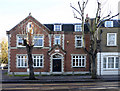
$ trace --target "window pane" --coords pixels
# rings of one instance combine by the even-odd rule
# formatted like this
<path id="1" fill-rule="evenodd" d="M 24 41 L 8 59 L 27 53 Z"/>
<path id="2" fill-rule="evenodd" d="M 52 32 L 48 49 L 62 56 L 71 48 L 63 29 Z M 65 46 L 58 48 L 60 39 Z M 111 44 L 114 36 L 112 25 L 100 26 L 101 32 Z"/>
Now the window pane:
<path id="1" fill-rule="evenodd" d="M 21 66 L 23 66 L 23 59 L 21 59 Z M 22 55 L 22 57 L 23 57 L 23 56 Z"/>
<path id="2" fill-rule="evenodd" d="M 109 39 L 108 44 L 109 45 L 115 45 L 115 34 L 109 34 L 108 37 L 108 41 Z"/>
<path id="3" fill-rule="evenodd" d="M 43 56 L 40 56 L 40 58 L 43 58 Z"/>
<path id="4" fill-rule="evenodd" d="M 60 28 L 61 25 L 55 25 L 54 29 L 55 28 L 54 30 L 57 31 L 61 31 Z"/>
<path id="5" fill-rule="evenodd" d="M 113 27 L 113 21 L 106 21 L 105 23 L 105 27 Z"/>
<path id="6" fill-rule="evenodd" d="M 25 66 L 27 66 L 27 61 L 25 61 Z"/>
<path id="7" fill-rule="evenodd" d="M 43 46 L 43 36 L 34 36 L 34 46 Z"/>
<path id="8" fill-rule="evenodd" d="M 103 68 L 106 68 L 106 58 L 103 58 Z"/>
<path id="9" fill-rule="evenodd" d="M 114 68 L 114 57 L 108 57 L 108 68 Z"/>
<path id="10" fill-rule="evenodd" d="M 40 66 L 42 66 L 42 63 L 40 63 Z"/>
<path id="11" fill-rule="evenodd" d="M 21 35 L 17 36 L 17 45 L 19 46 L 23 46 L 23 37 L 22 35 L 20 36 Z M 27 37 L 25 36 L 24 36 L 25 39 Z"/>
<path id="12" fill-rule="evenodd" d="M 75 66 L 75 59 L 73 59 L 73 66 Z"/>
<path id="13" fill-rule="evenodd" d="M 119 57 L 116 57 L 116 65 L 115 63 L 116 67 L 117 69 L 119 65 Z"/>
<path id="14" fill-rule="evenodd" d="M 76 45 L 77 47 L 81 47 L 82 45 L 82 37 L 80 36 L 76 36 Z"/>
<path id="15" fill-rule="evenodd" d="M 36 66 L 36 59 L 34 59 L 34 66 Z"/>
<path id="16" fill-rule="evenodd" d="M 86 61 L 83 59 L 82 60 L 82 66 L 85 66 L 84 62 Z"/>
<path id="17" fill-rule="evenodd" d="M 75 32 L 76 31 L 81 31 L 81 25 L 77 25 L 75 26 L 76 28 Z"/>
<path id="18" fill-rule="evenodd" d="M 78 59 L 76 59 L 76 66 L 78 66 Z"/>
<path id="19" fill-rule="evenodd" d="M 75 56 L 72 57 L 75 58 Z"/>
<path id="20" fill-rule="evenodd" d="M 60 46 L 60 35 L 55 35 L 55 44 L 59 44 Z"/>
<path id="21" fill-rule="evenodd" d="M 37 66 L 39 66 L 39 59 L 37 59 Z"/>
<path id="22" fill-rule="evenodd" d="M 18 66 L 20 66 L 20 59 L 18 59 Z"/>
<path id="23" fill-rule="evenodd" d="M 77 40 L 77 46 L 81 46 L 81 40 Z"/>
<path id="24" fill-rule="evenodd" d="M 79 59 L 79 66 L 83 66 L 81 64 L 81 59 Z"/>

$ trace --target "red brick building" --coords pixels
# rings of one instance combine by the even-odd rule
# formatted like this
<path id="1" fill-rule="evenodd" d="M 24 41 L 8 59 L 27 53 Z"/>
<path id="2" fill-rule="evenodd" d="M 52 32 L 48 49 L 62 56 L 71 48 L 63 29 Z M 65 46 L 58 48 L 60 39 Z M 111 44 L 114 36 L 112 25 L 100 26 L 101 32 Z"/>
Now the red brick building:
<path id="1" fill-rule="evenodd" d="M 24 35 L 24 37 L 26 37 L 25 33 L 28 27 L 31 27 L 31 23 L 33 26 L 33 32 L 34 30 L 33 36 L 33 40 L 34 46 L 32 54 L 33 58 L 33 62 L 34 70 L 35 74 L 40 74 L 38 73 L 44 74 L 48 74 L 46 75 L 53 74 L 84 74 L 89 73 L 89 58 L 87 53 L 83 50 L 82 45 L 83 47 L 82 33 L 81 24 L 75 23 L 77 24 L 42 24 L 30 15 L 22 21 L 17 25 L 9 31 L 7 31 L 8 37 L 8 66 L 9 64 L 8 71 L 10 75 L 13 71 L 15 75 L 16 74 L 24 74 L 28 73 L 28 65 L 27 61 L 26 47 L 22 45 L 23 41 L 22 39 Z M 86 42 L 85 46 L 88 50 L 89 46 L 89 32 L 85 34 L 85 38 Z"/>

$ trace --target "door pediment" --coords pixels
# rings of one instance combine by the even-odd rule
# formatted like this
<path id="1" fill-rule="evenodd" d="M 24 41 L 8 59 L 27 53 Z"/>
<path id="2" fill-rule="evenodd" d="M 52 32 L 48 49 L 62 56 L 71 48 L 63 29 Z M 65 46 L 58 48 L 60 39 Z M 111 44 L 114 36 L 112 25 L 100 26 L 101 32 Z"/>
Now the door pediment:
<path id="1" fill-rule="evenodd" d="M 66 51 L 64 50 L 63 49 L 60 45 L 55 45 L 52 49 L 48 51 L 49 56 L 50 55 L 56 53 L 60 53 L 64 55 L 66 54 Z"/>

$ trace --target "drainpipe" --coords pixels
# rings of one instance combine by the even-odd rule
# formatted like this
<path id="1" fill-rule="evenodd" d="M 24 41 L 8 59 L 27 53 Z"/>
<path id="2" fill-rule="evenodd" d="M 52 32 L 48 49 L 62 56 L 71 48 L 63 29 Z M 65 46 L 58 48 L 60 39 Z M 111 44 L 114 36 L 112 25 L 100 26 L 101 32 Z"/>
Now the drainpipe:
<path id="1" fill-rule="evenodd" d="M 9 31 L 6 31 L 6 33 L 8 36 L 8 75 L 10 71 L 10 39 L 11 35 Z"/>
<path id="2" fill-rule="evenodd" d="M 102 36 L 102 32 L 104 31 L 100 30 L 100 77 L 101 75 L 101 53 L 102 49 L 101 46 Z"/>

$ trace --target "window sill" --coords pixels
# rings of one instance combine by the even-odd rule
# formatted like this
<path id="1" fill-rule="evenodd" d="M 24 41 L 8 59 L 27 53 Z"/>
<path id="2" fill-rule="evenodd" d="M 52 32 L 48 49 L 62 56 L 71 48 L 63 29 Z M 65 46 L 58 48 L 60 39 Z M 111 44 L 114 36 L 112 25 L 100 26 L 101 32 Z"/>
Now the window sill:
<path id="1" fill-rule="evenodd" d="M 55 46 L 59 45 L 60 46 L 62 45 L 60 44 L 52 44 Z"/>
<path id="2" fill-rule="evenodd" d="M 81 31 L 74 31 L 77 32 L 83 32 Z"/>
<path id="3" fill-rule="evenodd" d="M 16 46 L 19 48 L 25 48 L 27 46 Z"/>
<path id="4" fill-rule="evenodd" d="M 72 68 L 85 68 L 85 66 L 80 66 L 78 67 L 72 66 Z"/>
<path id="5" fill-rule="evenodd" d="M 117 69 L 119 68 L 102 68 L 105 70 L 110 70 Z"/>
<path id="6" fill-rule="evenodd" d="M 34 48 L 43 48 L 43 46 L 34 46 Z"/>
<path id="7" fill-rule="evenodd" d="M 78 49 L 83 47 L 81 46 L 79 47 L 74 47 L 77 48 Z"/>
<path id="8" fill-rule="evenodd" d="M 42 67 L 34 67 L 34 69 L 40 69 L 44 67 Z"/>
<path id="9" fill-rule="evenodd" d="M 25 69 L 29 67 L 16 67 L 20 69 Z"/>
<path id="10" fill-rule="evenodd" d="M 108 47 L 117 47 L 117 45 L 105 45 Z"/>

